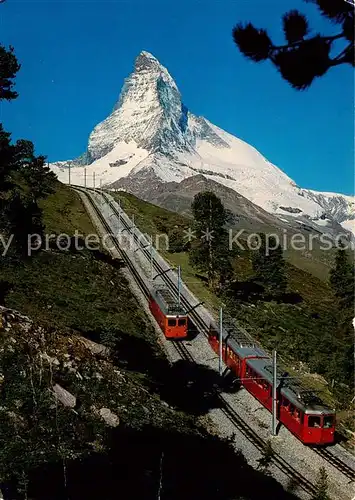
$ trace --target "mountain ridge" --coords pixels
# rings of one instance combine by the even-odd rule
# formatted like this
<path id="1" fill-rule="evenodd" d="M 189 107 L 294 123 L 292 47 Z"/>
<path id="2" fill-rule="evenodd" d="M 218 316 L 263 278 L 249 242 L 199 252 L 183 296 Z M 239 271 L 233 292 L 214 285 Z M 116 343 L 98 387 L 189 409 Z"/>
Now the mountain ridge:
<path id="1" fill-rule="evenodd" d="M 60 180 L 67 181 L 70 167 L 72 182 L 84 185 L 85 167 L 88 185 L 93 185 L 93 175 L 95 171 L 97 184 L 118 186 L 128 178 L 132 185 L 140 171 L 153 172 L 163 183 L 180 182 L 197 174 L 202 174 L 239 193 L 256 205 L 277 216 L 301 215 L 318 224 L 323 228 L 334 223 L 342 224 L 345 229 L 355 231 L 355 197 L 333 193 L 324 193 L 299 187 L 289 176 L 269 161 L 252 146 L 216 126 L 203 117 L 198 117 L 191 113 L 183 102 L 178 87 L 166 68 L 150 53 L 142 51 L 136 59 L 133 72 L 125 81 L 119 98 L 109 116 L 95 127 L 90 134 L 86 153 L 72 162 L 55 162 L 50 165 Z"/>

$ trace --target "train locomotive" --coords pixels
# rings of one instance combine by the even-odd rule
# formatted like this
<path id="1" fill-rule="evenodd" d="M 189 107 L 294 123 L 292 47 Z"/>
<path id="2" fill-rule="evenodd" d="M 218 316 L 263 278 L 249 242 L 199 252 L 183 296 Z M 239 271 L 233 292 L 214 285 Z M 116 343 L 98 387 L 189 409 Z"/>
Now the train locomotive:
<path id="1" fill-rule="evenodd" d="M 168 288 L 160 287 L 161 288 L 152 289 L 149 298 L 149 307 L 152 313 L 164 334 L 167 339 L 182 339 L 187 337 L 188 333 L 188 322 L 186 313 L 181 304 Z"/>
<path id="2" fill-rule="evenodd" d="M 305 390 L 284 373 L 278 371 L 277 378 L 277 419 L 305 444 L 310 445 L 328 445 L 334 443 L 335 433 L 335 412 L 324 405 L 314 393 Z M 267 353 L 253 344 L 241 344 L 231 337 L 229 333 L 224 332 L 222 336 L 223 342 L 222 351 L 224 363 L 240 380 L 243 386 L 266 408 L 272 412 L 272 397 L 273 367 L 272 362 Z M 209 344 L 215 352 L 219 354 L 219 333 L 216 328 L 211 327 L 208 336 Z"/>

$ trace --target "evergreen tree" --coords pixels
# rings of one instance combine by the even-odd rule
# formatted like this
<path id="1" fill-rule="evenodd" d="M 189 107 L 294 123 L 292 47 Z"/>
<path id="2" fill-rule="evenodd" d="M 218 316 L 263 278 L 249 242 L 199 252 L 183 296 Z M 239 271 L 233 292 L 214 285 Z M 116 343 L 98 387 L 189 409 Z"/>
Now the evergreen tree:
<path id="1" fill-rule="evenodd" d="M 285 269 L 285 261 L 283 257 L 283 251 L 280 244 L 276 245 L 276 241 L 274 237 L 269 237 L 267 245 L 266 237 L 263 233 L 259 235 L 261 241 L 260 248 L 253 250 L 252 257 L 252 264 L 256 279 L 262 282 L 267 292 L 277 295 L 284 293 L 287 287 L 287 279 Z"/>
<path id="2" fill-rule="evenodd" d="M 330 68 L 343 64 L 349 64 L 354 66 L 354 8 L 350 1 L 338 0 L 305 0 L 306 2 L 316 4 L 321 14 L 333 23 L 339 25 L 339 33 L 326 36 L 318 33 L 312 34 L 307 18 L 297 10 L 292 10 L 283 16 L 283 29 L 287 44 L 279 46 L 274 45 L 265 30 L 256 28 L 250 23 L 246 24 L 238 23 L 233 30 L 233 38 L 240 51 L 247 57 L 255 62 L 270 60 L 275 66 L 285 80 L 298 90 L 302 90 L 310 86 L 316 77 L 323 76 Z M 343 42 L 339 50 L 339 39 Z"/>
<path id="3" fill-rule="evenodd" d="M 55 179 L 55 175 L 50 170 L 45 161 L 45 156 L 40 156 L 36 157 L 34 153 L 34 146 L 31 141 L 23 140 L 19 140 L 15 145 L 15 156 L 20 174 L 31 194 L 34 200 L 38 200 L 47 196 L 53 192 L 53 183 Z"/>
<path id="4" fill-rule="evenodd" d="M 186 247 L 187 247 L 186 242 L 183 237 L 183 232 L 182 228 L 181 228 L 176 227 L 171 230 L 170 230 L 168 234 L 169 240 L 169 252 L 172 253 L 179 253 L 185 251 Z"/>
<path id="5" fill-rule="evenodd" d="M 341 242 L 335 258 L 335 266 L 330 273 L 330 283 L 336 296 L 339 300 L 340 306 L 353 309 L 354 305 L 354 277 L 355 279 L 354 266 L 349 261 L 346 249 Z"/>
<path id="6" fill-rule="evenodd" d="M 13 234 L 15 238 L 16 249 L 24 252 L 27 248 L 27 242 L 28 234 L 43 234 L 42 212 L 39 206 L 39 201 L 54 191 L 55 176 L 45 164 L 45 157 L 41 156 L 36 157 L 34 153 L 34 146 L 30 141 L 18 140 L 15 144 L 11 144 L 11 135 L 0 125 L 0 233 Z M 16 98 L 17 94 L 13 89 L 15 76 L 20 67 L 11 47 L 8 51 L 0 45 L 0 101 L 4 99 L 11 100 Z"/>
<path id="7" fill-rule="evenodd" d="M 319 476 L 315 486 L 316 490 L 312 497 L 312 500 L 330 500 L 330 498 L 328 494 L 328 477 L 326 472 L 324 468 L 322 466 L 319 471 Z"/>
<path id="8" fill-rule="evenodd" d="M 17 167 L 16 162 L 16 158 L 14 154 L 14 149 L 11 144 L 10 139 L 11 135 L 3 129 L 2 123 L 0 125 L 0 189 L 0 193 L 9 190 L 13 185 L 13 181 L 11 178 L 14 172 Z"/>
<path id="9" fill-rule="evenodd" d="M 329 358 L 327 359 L 328 369 L 332 378 L 337 381 L 346 384 L 353 379 L 354 369 L 354 334 L 352 322 L 354 315 L 354 284 L 355 272 L 354 265 L 350 263 L 348 254 L 342 243 L 338 249 L 335 258 L 335 265 L 330 274 L 330 283 L 337 301 L 336 301 L 332 312 L 334 320 L 334 326 L 332 332 L 332 336 L 329 342 Z M 334 351 L 334 339 L 336 339 L 337 345 L 336 351 Z"/>
<path id="10" fill-rule="evenodd" d="M 16 75 L 20 68 L 20 66 L 14 53 L 13 47 L 6 49 L 4 46 L 0 45 L 0 100 L 4 99 L 9 100 L 15 99 L 19 95 L 13 89 L 14 83 L 13 81 Z"/>
<path id="11" fill-rule="evenodd" d="M 206 191 L 196 195 L 192 203 L 192 209 L 194 217 L 194 229 L 197 237 L 192 245 L 190 253 L 190 260 L 191 264 L 201 271 L 207 274 L 209 286 L 213 289 L 223 285 L 232 275 L 232 269 L 230 258 L 228 236 L 225 226 L 229 216 L 220 199 L 212 192 Z"/>
<path id="12" fill-rule="evenodd" d="M 7 160 L 2 165 L 3 174 L 0 178 L 0 201 L 1 205 L 0 226 L 0 231 L 8 235 L 13 234 L 15 238 L 13 249 L 23 254 L 27 253 L 27 241 L 29 233 L 42 235 L 44 227 L 42 221 L 42 212 L 38 202 L 54 191 L 55 176 L 45 164 L 44 156 L 35 157 L 33 143 L 21 139 L 12 145 L 10 141 L 10 134 L 3 131 L 2 140 L 0 130 L 0 156 L 4 152 Z"/>

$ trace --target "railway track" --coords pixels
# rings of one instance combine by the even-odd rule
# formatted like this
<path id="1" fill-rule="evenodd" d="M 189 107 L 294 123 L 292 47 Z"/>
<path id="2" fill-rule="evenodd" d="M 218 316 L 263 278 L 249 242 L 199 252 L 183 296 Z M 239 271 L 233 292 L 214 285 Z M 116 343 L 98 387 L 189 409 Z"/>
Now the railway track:
<path id="1" fill-rule="evenodd" d="M 266 444 L 264 440 L 242 419 L 222 395 L 217 395 L 220 405 L 220 409 L 226 417 L 261 453 L 265 450 Z M 299 485 L 302 489 L 308 493 L 312 494 L 316 491 L 314 485 L 294 468 L 285 461 L 282 457 L 275 453 L 272 458 L 272 461 L 276 467 Z M 120 247 L 118 241 L 113 234 L 111 239 L 125 262 L 128 268 L 145 297 L 148 298 L 150 292 L 144 280 L 141 276 L 125 251 Z M 109 234 L 112 234 L 111 228 L 95 202 L 86 190 L 78 189 L 86 195 L 98 218 Z M 172 342 L 182 358 L 196 362 L 184 343 L 177 341 Z M 193 320 L 206 336 L 208 327 L 200 317 L 195 312 Z M 165 274 L 164 277 L 166 283 L 177 293 L 176 286 L 170 277 Z M 158 272 L 162 272 L 163 270 L 159 263 L 153 258 L 154 266 Z M 118 216 L 118 212 L 105 195 L 101 193 L 104 198 Z M 182 301 L 187 308 L 191 308 L 191 305 L 185 297 L 181 297 Z M 121 220 L 127 230 L 131 229 L 122 217 Z M 147 253 L 143 248 L 143 253 Z M 145 257 L 150 258 L 149 254 Z"/>
<path id="2" fill-rule="evenodd" d="M 333 454 L 329 449 L 322 448 L 318 449 L 313 447 L 314 452 L 321 456 L 325 460 L 334 467 L 345 475 L 351 482 L 355 482 L 355 473 L 354 469 L 344 462 L 338 457 Z"/>
<path id="3" fill-rule="evenodd" d="M 222 395 L 218 394 L 217 399 L 219 402 L 219 409 L 225 416 L 243 435 L 250 442 L 256 447 L 261 454 L 266 450 L 266 443 L 238 414 Z M 274 465 L 308 493 L 312 494 L 316 492 L 314 485 L 295 469 L 286 462 L 282 457 L 277 454 L 274 454 L 271 459 Z M 173 343 L 182 358 L 195 362 L 193 357 L 184 344 L 180 341 L 173 341 Z"/>
<path id="4" fill-rule="evenodd" d="M 127 254 L 119 245 L 117 240 L 112 233 L 111 228 L 102 214 L 96 204 L 86 190 L 75 187 L 76 190 L 81 192 L 85 194 L 96 214 L 101 223 L 107 231 L 111 236 L 112 241 L 116 249 L 121 255 L 127 267 L 133 276 L 137 284 L 142 292 L 146 298 L 149 297 L 149 290 L 143 279 L 138 272 L 136 268 L 132 263 Z"/>
<path id="5" fill-rule="evenodd" d="M 195 325 L 198 326 L 199 329 L 206 337 L 209 327 L 199 316 L 196 310 L 191 310 L 190 316 Z M 108 197 L 105 193 L 101 193 L 102 196 L 109 205 L 115 215 L 120 218 L 121 223 L 124 224 L 126 230 L 130 231 L 132 229 L 126 221 L 120 215 L 116 208 L 111 202 Z M 172 291 L 176 294 L 178 293 L 177 286 L 169 275 L 165 273 L 162 278 Z M 141 247 L 142 243 L 136 233 L 132 233 L 136 244 L 140 247 L 143 254 L 149 261 L 150 257 L 150 251 L 143 247 Z M 192 308 L 192 304 L 191 304 L 182 293 L 181 298 L 181 303 L 185 306 L 186 310 L 190 310 Z M 165 271 L 156 259 L 153 258 L 153 265 L 158 274 L 162 273 Z"/>

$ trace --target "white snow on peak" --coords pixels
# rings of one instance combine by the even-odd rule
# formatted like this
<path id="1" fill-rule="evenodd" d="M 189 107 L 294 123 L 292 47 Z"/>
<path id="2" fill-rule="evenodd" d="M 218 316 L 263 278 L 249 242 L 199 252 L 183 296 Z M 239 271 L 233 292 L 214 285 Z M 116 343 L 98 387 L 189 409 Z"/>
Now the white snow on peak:
<path id="1" fill-rule="evenodd" d="M 148 58 L 154 61 L 155 61 L 160 64 L 158 60 L 149 52 L 144 50 L 143 49 L 140 53 L 140 56 L 143 56 Z"/>
<path id="2" fill-rule="evenodd" d="M 355 198 L 334 193 L 323 193 L 298 187 L 295 182 L 280 169 L 271 163 L 253 147 L 214 125 L 204 118 L 193 115 L 183 103 L 177 85 L 165 67 L 150 52 L 142 51 L 136 59 L 134 70 L 124 83 L 119 99 L 110 115 L 95 127 L 89 137 L 87 153 L 79 159 L 68 162 L 57 162 L 52 164 L 52 168 L 61 181 L 68 182 L 68 169 L 70 165 L 72 182 L 84 184 L 86 164 L 87 185 L 93 185 L 93 172 L 96 176 L 96 185 L 107 185 L 128 175 L 132 181 L 137 173 L 148 169 L 163 182 L 179 181 L 200 173 L 234 190 L 271 213 L 298 217 L 302 214 L 323 226 L 326 219 L 338 221 L 346 228 L 354 227 L 355 211 Z"/>
<path id="3" fill-rule="evenodd" d="M 342 222 L 341 221 L 341 226 L 346 230 L 352 232 L 355 236 L 355 219 L 348 219 L 350 220 L 346 220 Z"/>

